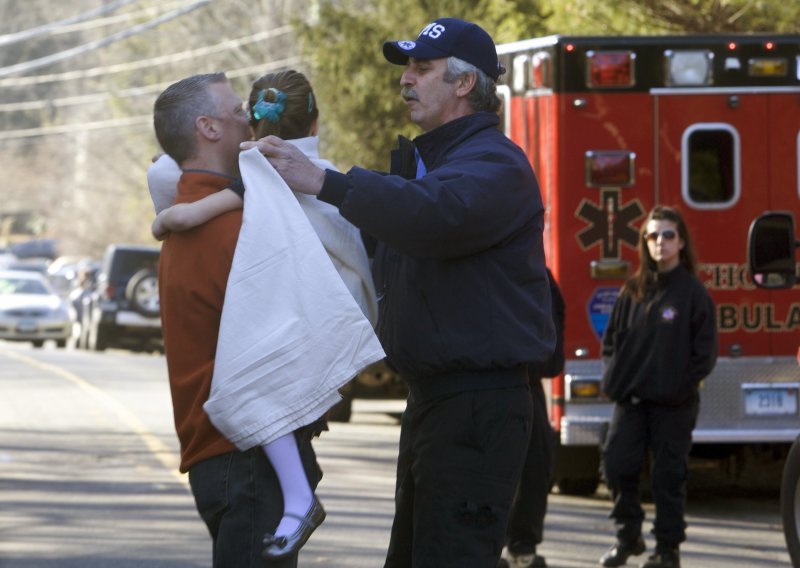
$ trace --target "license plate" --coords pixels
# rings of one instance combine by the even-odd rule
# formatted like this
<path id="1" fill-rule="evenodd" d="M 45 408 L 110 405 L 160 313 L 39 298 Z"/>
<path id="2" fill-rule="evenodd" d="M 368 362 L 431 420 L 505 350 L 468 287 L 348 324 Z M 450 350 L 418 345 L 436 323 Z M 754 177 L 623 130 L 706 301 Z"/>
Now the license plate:
<path id="1" fill-rule="evenodd" d="M 743 386 L 744 404 L 745 415 L 752 416 L 775 416 L 798 415 L 798 387 L 794 385 L 756 386 Z"/>
<path id="2" fill-rule="evenodd" d="M 37 331 L 37 326 L 36 322 L 32 321 L 23 320 L 17 323 L 17 332 L 22 333 L 32 333 Z"/>

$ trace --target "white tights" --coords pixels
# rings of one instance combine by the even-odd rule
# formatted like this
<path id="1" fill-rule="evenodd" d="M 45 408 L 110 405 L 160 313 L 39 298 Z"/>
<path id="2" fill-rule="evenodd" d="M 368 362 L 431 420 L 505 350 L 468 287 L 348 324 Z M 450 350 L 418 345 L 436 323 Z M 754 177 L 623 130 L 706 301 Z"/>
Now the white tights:
<path id="1" fill-rule="evenodd" d="M 299 519 L 286 514 L 290 513 L 303 518 L 312 505 L 314 494 L 307 479 L 300 456 L 294 433 L 289 433 L 263 446 L 264 451 L 276 473 L 283 496 L 284 506 L 284 515 L 275 532 L 275 536 L 292 534 L 298 527 L 300 523 Z"/>

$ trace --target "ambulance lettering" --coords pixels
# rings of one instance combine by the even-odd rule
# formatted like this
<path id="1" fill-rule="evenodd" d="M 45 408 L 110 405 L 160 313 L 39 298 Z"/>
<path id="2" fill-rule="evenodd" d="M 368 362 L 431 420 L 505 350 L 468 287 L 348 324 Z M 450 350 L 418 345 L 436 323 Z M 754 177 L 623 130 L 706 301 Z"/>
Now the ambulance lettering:
<path id="1" fill-rule="evenodd" d="M 621 203 L 619 188 L 608 188 L 600 191 L 599 205 L 587 199 L 581 200 L 575 215 L 589 226 L 576 233 L 576 237 L 582 249 L 586 250 L 595 245 L 600 244 L 601 259 L 618 259 L 621 254 L 621 242 L 636 250 L 638 242 L 638 230 L 630 224 L 643 216 L 645 212 L 639 200 L 635 199 L 626 203 Z"/>
<path id="2" fill-rule="evenodd" d="M 753 333 L 762 331 L 787 333 L 800 331 L 800 303 L 792 303 L 785 312 L 777 313 L 775 304 L 732 304 L 725 303 L 717 305 L 718 330 L 722 333 L 727 333 L 742 330 L 749 333 Z"/>
<path id="3" fill-rule="evenodd" d="M 793 303 L 786 308 L 770 303 L 746 303 L 718 302 L 717 307 L 717 318 L 718 328 L 721 333 L 730 333 L 742 330 L 749 333 L 764 332 L 793 332 L 800 331 L 800 303 Z M 742 290 L 752 290 L 756 288 L 751 279 L 747 265 L 734 263 L 707 263 L 700 266 L 699 274 L 706 288 L 712 291 L 731 292 Z"/>
<path id="4" fill-rule="evenodd" d="M 749 271 L 746 264 L 726 263 L 707 263 L 700 266 L 700 275 L 706 287 L 710 290 L 730 291 L 737 290 L 754 290 L 756 287 L 750 277 Z"/>

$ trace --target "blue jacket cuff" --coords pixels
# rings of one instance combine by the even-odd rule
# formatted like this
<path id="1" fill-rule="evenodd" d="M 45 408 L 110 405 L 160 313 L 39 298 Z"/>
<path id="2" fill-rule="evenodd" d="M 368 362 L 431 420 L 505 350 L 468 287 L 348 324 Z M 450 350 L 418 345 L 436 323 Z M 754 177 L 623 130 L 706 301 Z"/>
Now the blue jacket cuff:
<path id="1" fill-rule="evenodd" d="M 337 207 L 340 207 L 344 200 L 348 189 L 348 180 L 347 175 L 327 168 L 325 172 L 325 177 L 322 188 L 318 196 L 319 199 Z"/>

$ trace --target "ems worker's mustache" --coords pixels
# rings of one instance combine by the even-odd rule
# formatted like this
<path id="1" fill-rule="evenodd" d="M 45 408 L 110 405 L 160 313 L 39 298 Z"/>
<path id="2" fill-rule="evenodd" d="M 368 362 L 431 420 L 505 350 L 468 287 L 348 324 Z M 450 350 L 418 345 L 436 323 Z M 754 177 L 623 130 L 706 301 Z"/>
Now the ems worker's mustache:
<path id="1" fill-rule="evenodd" d="M 419 101 L 418 97 L 415 91 L 412 87 L 401 87 L 401 97 L 405 100 L 412 100 Z"/>

